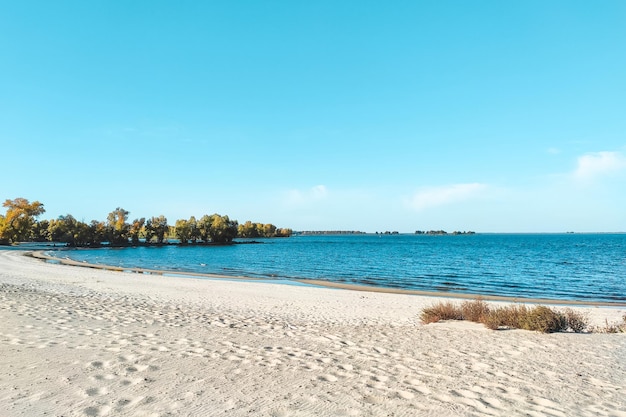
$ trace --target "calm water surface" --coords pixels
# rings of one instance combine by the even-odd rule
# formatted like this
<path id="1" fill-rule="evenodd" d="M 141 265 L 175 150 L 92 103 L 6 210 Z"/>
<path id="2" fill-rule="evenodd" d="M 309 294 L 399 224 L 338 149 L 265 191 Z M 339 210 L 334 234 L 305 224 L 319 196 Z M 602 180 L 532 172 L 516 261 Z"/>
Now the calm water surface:
<path id="1" fill-rule="evenodd" d="M 196 272 L 280 279 L 307 278 L 354 284 L 369 285 L 392 288 L 537 298 L 601 301 L 626 301 L 626 234 L 594 234 L 532 235 L 479 234 L 457 236 L 383 235 L 295 236 L 290 238 L 259 240 L 264 243 L 226 246 L 175 246 L 114 249 L 108 248 L 70 251 L 56 254 L 81 261 L 126 267 L 136 267 L 179 272 Z"/>

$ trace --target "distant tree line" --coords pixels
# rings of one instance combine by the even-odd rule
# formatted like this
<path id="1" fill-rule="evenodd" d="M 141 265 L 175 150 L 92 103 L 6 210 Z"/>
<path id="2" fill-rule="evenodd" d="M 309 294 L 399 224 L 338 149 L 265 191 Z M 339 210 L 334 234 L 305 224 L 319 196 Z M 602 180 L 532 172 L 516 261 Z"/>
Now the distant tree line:
<path id="1" fill-rule="evenodd" d="M 198 220 L 193 216 L 187 220 L 183 219 L 176 220 L 175 225 L 169 225 L 166 217 L 162 215 L 149 218 L 139 218 L 129 221 L 129 212 L 119 207 L 108 214 L 106 221 L 93 220 L 89 223 L 79 221 L 69 214 L 60 216 L 56 219 L 38 221 L 38 217 L 45 212 L 44 205 L 37 201 L 31 203 L 22 197 L 6 201 L 2 205 L 7 209 L 5 215 L 0 215 L 0 245 L 26 241 L 63 243 L 75 247 L 93 247 L 105 244 L 113 246 L 123 246 L 145 244 L 162 244 L 169 238 L 179 239 L 181 245 L 214 243 L 221 244 L 232 242 L 234 238 L 280 237 L 290 237 L 293 230 L 286 228 L 278 228 L 272 224 L 253 223 L 249 221 L 243 224 L 219 214 L 205 215 Z"/>
<path id="2" fill-rule="evenodd" d="M 318 231 L 303 231 L 297 232 L 297 234 L 306 235 L 353 235 L 366 234 L 366 232 L 359 231 L 329 230 L 322 230 Z"/>
<path id="3" fill-rule="evenodd" d="M 415 231 L 415 234 L 420 235 L 448 235 L 449 233 L 443 230 L 437 230 L 423 231 L 417 230 L 419 231 Z M 477 234 L 473 231 L 455 231 L 450 234 L 454 235 L 470 235 Z"/>

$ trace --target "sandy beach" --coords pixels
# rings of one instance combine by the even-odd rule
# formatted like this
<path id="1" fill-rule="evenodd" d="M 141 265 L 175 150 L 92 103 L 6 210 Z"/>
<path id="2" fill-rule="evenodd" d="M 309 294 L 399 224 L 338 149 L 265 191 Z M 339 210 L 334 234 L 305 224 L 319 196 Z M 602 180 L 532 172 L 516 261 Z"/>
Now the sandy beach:
<path id="1" fill-rule="evenodd" d="M 424 416 L 626 416 L 626 334 L 542 334 L 518 330 L 492 331 L 474 323 L 452 322 L 423 325 L 418 321 L 421 309 L 442 298 L 229 280 L 179 278 L 56 265 L 24 256 L 18 251 L 0 251 L 0 417 L 45 416 Z M 594 325 L 621 321 L 626 308 L 580 306 Z"/>

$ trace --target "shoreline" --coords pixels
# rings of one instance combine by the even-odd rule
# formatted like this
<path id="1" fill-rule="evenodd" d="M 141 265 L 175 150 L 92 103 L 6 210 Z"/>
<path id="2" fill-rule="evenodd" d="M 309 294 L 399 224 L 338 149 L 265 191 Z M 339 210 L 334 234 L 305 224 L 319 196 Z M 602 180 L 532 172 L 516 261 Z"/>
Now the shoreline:
<path id="1" fill-rule="evenodd" d="M 229 280 L 206 280 L 127 273 L 43 262 L 16 251 L 0 251 L 0 416 L 29 417 L 34 415 L 95 416 L 196 416 L 239 417 L 258 415 L 277 417 L 307 417 L 320 415 L 378 417 L 393 415 L 460 417 L 484 415 L 521 417 L 531 415 L 626 416 L 626 392 L 624 358 L 626 354 L 626 334 L 539 333 L 520 330 L 489 330 L 475 323 L 453 321 L 424 325 L 418 320 L 420 312 L 437 298 L 420 296 Z M 589 315 L 592 326 L 620 320 L 626 309 L 581 306 L 572 308 Z"/>
<path id="2" fill-rule="evenodd" d="M 589 301 L 585 300 L 571 300 L 540 298 L 532 298 L 448 292 L 403 289 L 341 283 L 316 279 L 283 279 L 288 282 L 295 282 L 320 287 L 367 292 L 411 295 L 427 297 L 460 299 L 461 300 L 473 300 L 478 298 L 488 301 L 497 301 L 510 303 L 539 304 L 561 306 L 576 306 L 609 307 L 619 308 L 626 307 L 626 302 Z M 154 275 L 199 278 L 242 280 L 259 282 L 274 281 L 269 279 L 254 277 L 204 273 L 160 270 L 141 268 L 129 268 L 75 261 L 68 258 L 59 258 L 47 255 L 41 250 L 35 251 L 25 251 L 27 255 L 40 260 L 57 262 L 64 265 L 112 271 Z"/>

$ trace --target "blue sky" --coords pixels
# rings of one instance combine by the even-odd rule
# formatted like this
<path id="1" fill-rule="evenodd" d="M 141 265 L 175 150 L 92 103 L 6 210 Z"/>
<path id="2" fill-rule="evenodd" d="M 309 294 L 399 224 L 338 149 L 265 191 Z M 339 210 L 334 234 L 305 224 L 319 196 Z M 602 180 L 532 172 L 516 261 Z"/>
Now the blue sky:
<path id="1" fill-rule="evenodd" d="M 82 220 L 102 219 L 118 205 L 130 211 L 131 218 L 164 214 L 170 221 L 217 212 L 236 219 L 269 222 L 298 230 L 337 229 L 408 232 L 435 229 L 493 232 L 626 231 L 626 1 L 394 1 L 237 1 L 227 2 L 91 1 L 0 2 L 0 146 L 2 153 L 1 199 L 21 197 L 44 202 L 46 219 L 69 213 Z"/>

